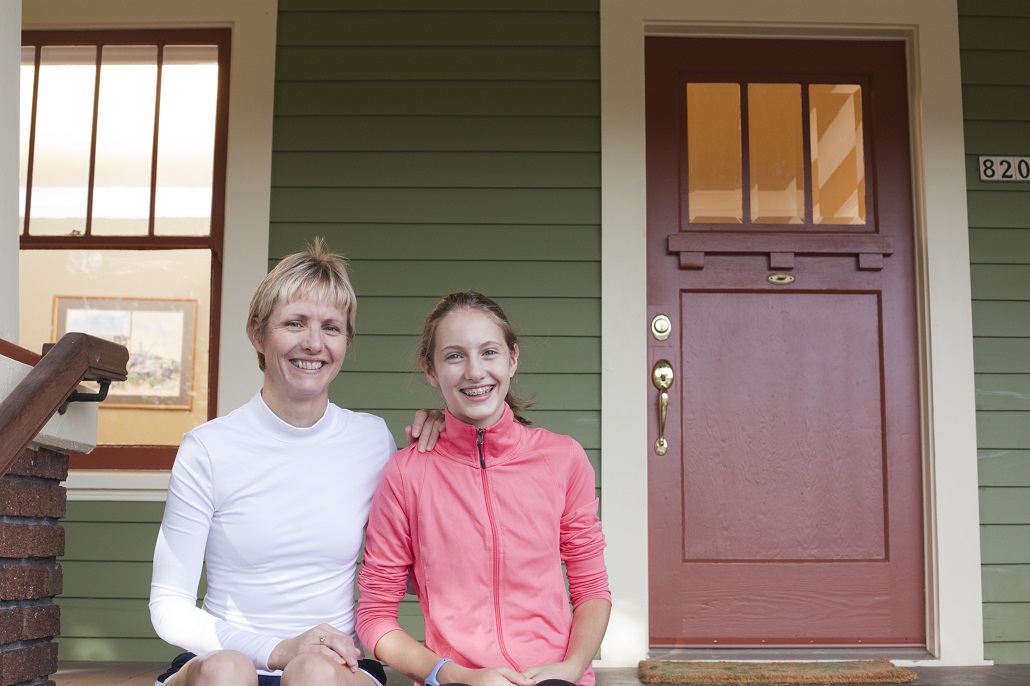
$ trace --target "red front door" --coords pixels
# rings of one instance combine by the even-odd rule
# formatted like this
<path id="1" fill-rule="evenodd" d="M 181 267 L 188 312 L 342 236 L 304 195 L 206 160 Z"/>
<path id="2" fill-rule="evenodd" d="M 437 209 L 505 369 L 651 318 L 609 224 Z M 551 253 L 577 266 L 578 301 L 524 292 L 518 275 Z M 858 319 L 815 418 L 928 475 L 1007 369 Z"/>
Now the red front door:
<path id="1" fill-rule="evenodd" d="M 647 40 L 648 317 L 659 319 L 647 334 L 651 367 L 667 361 L 672 377 L 664 426 L 665 451 L 652 447 L 649 462 L 650 637 L 652 646 L 923 645 L 925 641 L 919 394 L 905 50 L 901 42 L 802 41 L 653 38 Z M 661 403 L 655 387 L 650 405 L 652 441 L 659 441 Z"/>

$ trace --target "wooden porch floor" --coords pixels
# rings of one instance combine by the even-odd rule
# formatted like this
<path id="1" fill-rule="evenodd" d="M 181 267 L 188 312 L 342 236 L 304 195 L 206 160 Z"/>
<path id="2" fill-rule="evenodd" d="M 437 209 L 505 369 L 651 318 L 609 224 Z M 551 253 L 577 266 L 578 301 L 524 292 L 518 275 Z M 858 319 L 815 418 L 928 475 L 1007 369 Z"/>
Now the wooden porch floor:
<path id="1" fill-rule="evenodd" d="M 59 671 L 51 677 L 57 686 L 152 686 L 156 676 L 166 668 L 166 663 L 140 662 L 86 662 L 64 661 L 59 664 Z M 1030 682 L 1030 665 L 996 665 L 976 667 L 913 667 L 919 678 L 910 686 L 1027 686 Z M 600 669 L 596 671 L 598 686 L 640 686 L 635 669 Z M 388 686 L 409 686 L 408 680 L 388 669 Z"/>

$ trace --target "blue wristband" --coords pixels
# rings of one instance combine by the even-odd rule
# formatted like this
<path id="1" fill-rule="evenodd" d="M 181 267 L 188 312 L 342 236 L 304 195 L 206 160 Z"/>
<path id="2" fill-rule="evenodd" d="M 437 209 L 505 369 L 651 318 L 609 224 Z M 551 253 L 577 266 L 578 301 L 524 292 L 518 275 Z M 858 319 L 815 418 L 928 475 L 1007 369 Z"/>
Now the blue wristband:
<path id="1" fill-rule="evenodd" d="M 423 682 L 423 686 L 440 686 L 440 683 L 437 678 L 440 670 L 447 663 L 452 662 L 452 660 L 448 658 L 444 658 L 438 661 L 427 678 Z"/>

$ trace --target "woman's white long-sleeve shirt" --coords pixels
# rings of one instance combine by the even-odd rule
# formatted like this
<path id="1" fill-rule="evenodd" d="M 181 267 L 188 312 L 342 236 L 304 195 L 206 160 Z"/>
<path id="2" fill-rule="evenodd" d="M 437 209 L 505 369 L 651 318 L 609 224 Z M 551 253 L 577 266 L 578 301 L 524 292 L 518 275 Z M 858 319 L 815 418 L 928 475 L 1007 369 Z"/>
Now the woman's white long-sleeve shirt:
<path id="1" fill-rule="evenodd" d="M 258 670 L 269 674 L 267 660 L 277 644 L 323 622 L 355 637 L 354 589 L 355 572 L 371 500 L 383 468 L 396 446 L 382 418 L 329 405 L 324 416 L 311 428 L 297 428 L 282 421 L 267 407 L 258 393 L 250 402 L 226 416 L 209 422 L 185 434 L 171 474 L 167 502 L 155 550 L 150 606 L 153 626 L 164 641 L 201 655 L 226 648 L 248 654 Z M 207 589 L 202 608 L 196 607 L 198 584 L 205 564 Z"/>

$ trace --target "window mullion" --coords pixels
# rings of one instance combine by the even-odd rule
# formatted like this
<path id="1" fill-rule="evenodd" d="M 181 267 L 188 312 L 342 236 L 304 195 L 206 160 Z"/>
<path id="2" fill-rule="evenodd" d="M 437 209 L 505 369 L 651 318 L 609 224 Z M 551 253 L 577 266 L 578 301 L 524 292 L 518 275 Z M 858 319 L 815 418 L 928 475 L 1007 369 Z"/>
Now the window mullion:
<path id="1" fill-rule="evenodd" d="M 156 62 L 155 99 L 154 125 L 151 160 L 150 199 L 148 225 L 148 237 L 155 237 L 157 180 L 161 100 L 164 50 L 166 46 L 162 43 L 158 45 L 158 50 Z"/>
<path id="2" fill-rule="evenodd" d="M 91 235 L 94 188 L 98 126 L 99 106 L 102 60 L 102 45 L 97 44 L 95 55 L 95 77 L 91 134 L 90 153 L 87 188 L 87 200 L 84 233 L 87 237 Z"/>
<path id="3" fill-rule="evenodd" d="M 29 139 L 28 143 L 26 177 L 26 193 L 25 198 L 23 236 L 30 235 L 31 202 L 32 198 L 33 182 L 32 183 L 35 157 L 35 144 L 39 83 L 42 47 L 41 45 L 34 45 L 34 78 L 32 96 Z"/>

